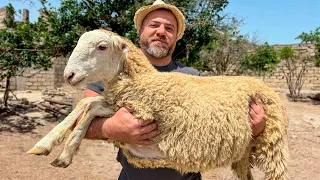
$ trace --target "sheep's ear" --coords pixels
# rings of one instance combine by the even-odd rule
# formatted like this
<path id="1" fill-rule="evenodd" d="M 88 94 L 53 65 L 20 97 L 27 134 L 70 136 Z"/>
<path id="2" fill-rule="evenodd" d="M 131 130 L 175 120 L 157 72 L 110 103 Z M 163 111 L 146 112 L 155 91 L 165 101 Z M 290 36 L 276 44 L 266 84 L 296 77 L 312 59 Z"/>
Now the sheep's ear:
<path id="1" fill-rule="evenodd" d="M 129 48 L 125 41 L 119 38 L 116 38 L 114 41 L 114 46 L 115 50 L 118 50 L 124 52 L 122 53 L 127 53 L 129 50 Z"/>

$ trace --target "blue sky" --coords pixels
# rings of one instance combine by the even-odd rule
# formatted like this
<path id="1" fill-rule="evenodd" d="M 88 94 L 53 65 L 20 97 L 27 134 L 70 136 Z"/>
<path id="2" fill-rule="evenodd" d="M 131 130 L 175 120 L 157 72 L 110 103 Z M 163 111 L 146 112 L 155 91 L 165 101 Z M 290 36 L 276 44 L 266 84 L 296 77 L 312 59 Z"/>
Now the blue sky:
<path id="1" fill-rule="evenodd" d="M 29 11 L 29 16 L 31 21 L 35 21 L 39 17 L 39 13 L 38 10 L 42 7 L 40 2 L 39 1 L 41 0 L 31 0 L 32 4 L 31 5 L 30 0 L 0 0 L 0 7 L 2 7 L 7 5 L 10 3 L 14 6 L 16 11 L 24 9 L 28 9 Z M 60 4 L 60 0 L 47 0 L 54 6 L 59 6 Z M 20 20 L 17 16 L 16 19 L 16 20 Z"/>
<path id="2" fill-rule="evenodd" d="M 267 41 L 271 44 L 286 44 L 299 43 L 299 40 L 294 39 L 302 32 L 308 32 L 320 26 L 320 0 L 229 0 L 229 4 L 223 13 L 229 13 L 245 21 L 244 25 L 240 27 L 240 34 L 249 34 L 251 37 L 255 32 L 261 41 Z M 30 10 L 30 21 L 36 20 L 39 14 L 38 11 L 40 5 L 37 0 L 33 0 L 34 5 L 30 5 L 29 1 L 23 0 L 0 0 L 0 8 L 10 3 L 13 4 L 16 9 L 21 9 L 25 8 Z M 58 6 L 57 1 L 49 0 L 49 2 L 53 2 L 53 5 Z"/>
<path id="3" fill-rule="evenodd" d="M 229 4 L 225 10 L 225 13 L 228 13 L 244 20 L 246 24 L 240 27 L 240 33 L 252 35 L 256 31 L 260 40 L 269 41 L 269 44 L 286 44 L 299 43 L 300 41 L 294 39 L 302 32 L 310 32 L 310 30 L 315 30 L 316 27 L 320 27 L 320 0 L 229 0 Z"/>

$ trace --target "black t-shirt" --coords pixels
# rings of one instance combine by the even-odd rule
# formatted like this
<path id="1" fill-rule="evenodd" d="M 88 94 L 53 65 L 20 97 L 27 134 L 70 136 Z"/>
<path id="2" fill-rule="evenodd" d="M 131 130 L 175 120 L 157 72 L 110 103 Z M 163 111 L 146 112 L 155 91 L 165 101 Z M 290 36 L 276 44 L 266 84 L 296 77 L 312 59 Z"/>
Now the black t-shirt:
<path id="1" fill-rule="evenodd" d="M 127 162 L 127 159 L 123 155 L 120 148 L 117 159 L 121 164 L 123 168 L 119 176 L 119 180 L 201 180 L 201 173 L 193 173 L 181 174 L 177 171 L 173 169 L 165 168 L 158 168 L 154 169 L 150 168 L 146 168 L 140 169 L 141 168 L 136 168 Z M 168 65 L 164 66 L 154 66 L 158 71 L 163 72 L 179 72 L 192 75 L 200 76 L 200 72 L 195 69 L 186 66 L 176 61 L 171 61 Z M 90 89 L 96 92 L 101 94 L 104 90 L 102 82 L 97 82 L 88 85 L 88 89 Z"/>

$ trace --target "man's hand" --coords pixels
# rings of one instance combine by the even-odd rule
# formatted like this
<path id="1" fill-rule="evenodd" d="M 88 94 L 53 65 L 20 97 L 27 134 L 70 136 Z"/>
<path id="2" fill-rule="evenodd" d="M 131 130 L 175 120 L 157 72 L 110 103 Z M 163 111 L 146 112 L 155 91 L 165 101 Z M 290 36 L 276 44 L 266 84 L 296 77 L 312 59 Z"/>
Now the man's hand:
<path id="1" fill-rule="evenodd" d="M 149 139 L 156 136 L 161 133 L 157 128 L 157 124 L 152 120 L 144 120 L 138 119 L 132 115 L 133 111 L 127 108 L 121 107 L 115 114 L 115 115 L 105 121 L 102 128 L 103 136 L 109 138 L 122 142 L 133 144 L 148 146 L 148 145 L 152 145 L 153 141 Z"/>
<path id="2" fill-rule="evenodd" d="M 261 100 L 260 101 L 259 99 L 258 104 L 256 104 L 252 102 L 249 103 L 250 108 L 249 112 L 251 125 L 252 129 L 253 137 L 256 137 L 260 135 L 264 130 L 266 125 L 265 114 Z"/>

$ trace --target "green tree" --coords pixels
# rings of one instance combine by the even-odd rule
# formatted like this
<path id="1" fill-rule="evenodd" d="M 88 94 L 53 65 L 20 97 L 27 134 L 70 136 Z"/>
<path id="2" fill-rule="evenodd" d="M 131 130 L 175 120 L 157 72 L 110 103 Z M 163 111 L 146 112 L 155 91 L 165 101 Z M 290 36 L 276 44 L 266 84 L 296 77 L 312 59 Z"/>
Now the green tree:
<path id="1" fill-rule="evenodd" d="M 101 28 L 107 29 L 117 33 L 130 39 L 137 45 L 139 45 L 138 35 L 134 27 L 133 20 L 136 10 L 147 4 L 152 4 L 154 1 L 128 0 L 118 0 L 114 1 L 102 0 L 62 0 L 60 8 L 53 8 L 44 0 L 42 0 L 43 6 L 43 11 L 46 16 L 46 21 L 50 27 L 48 30 L 48 40 L 52 42 L 52 48 L 59 49 L 67 56 L 75 46 L 77 40 L 83 32 L 90 30 Z M 185 33 L 182 39 L 178 41 L 173 57 L 191 66 L 197 66 L 201 48 L 205 46 L 215 38 L 216 30 L 216 25 L 224 18 L 218 15 L 228 4 L 228 0 L 219 0 L 215 1 L 205 0 L 206 1 L 190 0 L 183 1 L 175 0 L 167 0 L 166 2 L 177 6 L 185 14 L 187 26 Z"/>
<path id="2" fill-rule="evenodd" d="M 316 45 L 315 63 L 315 66 L 320 67 L 320 27 L 318 27 L 313 31 L 311 31 L 308 33 L 303 32 L 299 35 L 298 35 L 296 39 L 300 39 L 301 41 L 301 43 L 312 43 Z"/>
<path id="3" fill-rule="evenodd" d="M 262 45 L 258 46 L 254 51 L 248 54 L 241 62 L 240 72 L 243 73 L 253 75 L 265 76 L 266 74 L 271 72 L 276 69 L 278 63 L 280 62 L 277 51 L 275 50 L 273 46 L 269 45 L 267 42 Z"/>
<path id="4" fill-rule="evenodd" d="M 134 30 L 133 21 L 134 13 L 140 5 L 140 3 L 133 0 L 119 0 L 115 1 L 99 0 L 92 0 L 94 1 L 84 0 L 80 1 L 76 0 L 63 0 L 60 7 L 53 7 L 44 0 L 42 0 L 43 7 L 42 11 L 44 15 L 45 22 L 47 25 L 47 39 L 52 46 L 51 48 L 55 49 L 65 56 L 68 56 L 74 48 L 78 39 L 84 32 L 100 28 L 107 29 L 129 38 L 136 42 L 137 33 Z"/>
<path id="5" fill-rule="evenodd" d="M 296 101 L 300 96 L 300 92 L 307 78 L 306 74 L 307 70 L 313 67 L 313 58 L 300 52 L 296 52 L 290 47 L 285 47 L 280 51 L 280 55 L 281 61 L 285 61 L 284 62 L 283 66 L 280 66 L 280 69 L 284 74 L 289 91 L 289 97 L 294 101 Z"/>
<path id="6" fill-rule="evenodd" d="M 200 59 L 200 50 L 217 38 L 216 36 L 219 32 L 217 30 L 221 24 L 225 17 L 221 15 L 222 10 L 227 7 L 229 1 L 225 0 L 214 0 L 216 1 L 209 0 L 205 0 L 201 1 L 197 0 L 190 0 L 182 1 L 176 0 L 172 0 L 167 2 L 175 5 L 182 11 L 186 18 L 186 29 L 183 38 L 177 42 L 177 46 L 173 55 L 174 59 L 175 59 L 189 66 L 192 66 L 198 69 L 202 70 L 202 65 Z"/>
<path id="7" fill-rule="evenodd" d="M 200 59 L 201 65 L 203 70 L 209 71 L 215 75 L 236 75 L 240 74 L 241 61 L 246 55 L 250 49 L 254 49 L 255 45 L 248 40 L 247 36 L 239 35 L 238 27 L 243 21 L 238 20 L 234 17 L 230 17 L 230 22 L 224 25 L 216 35 L 216 40 L 214 40 L 202 49 L 200 53 Z"/>
<path id="8" fill-rule="evenodd" d="M 2 22 L 6 25 L 6 28 L 0 30 L 0 81 L 6 80 L 6 87 L 3 99 L 4 105 L 6 108 L 7 104 L 8 96 L 10 89 L 10 78 L 14 76 L 22 76 L 25 69 L 31 67 L 35 69 L 48 69 L 51 65 L 50 57 L 54 55 L 53 51 L 46 47 L 46 43 L 42 37 L 43 32 L 42 30 L 41 23 L 19 22 L 15 22 L 13 16 L 16 12 L 10 3 L 6 8 L 11 16 Z"/>

